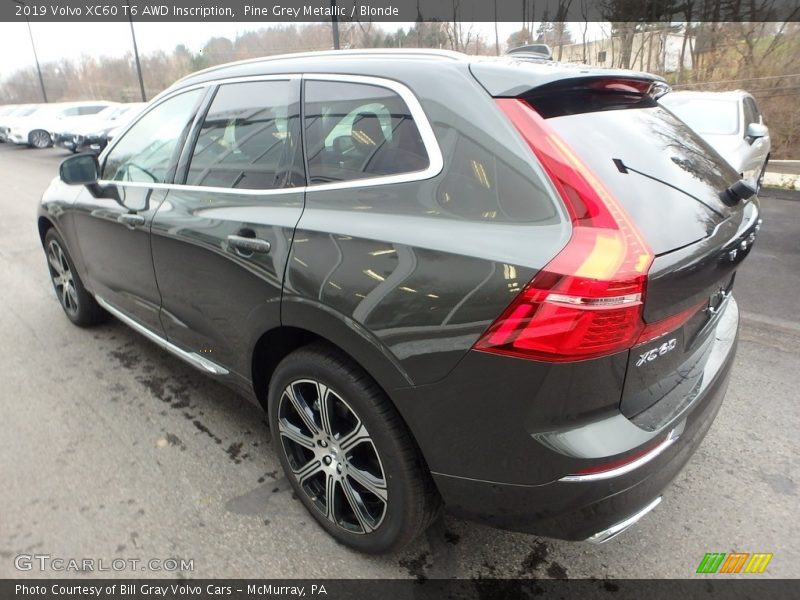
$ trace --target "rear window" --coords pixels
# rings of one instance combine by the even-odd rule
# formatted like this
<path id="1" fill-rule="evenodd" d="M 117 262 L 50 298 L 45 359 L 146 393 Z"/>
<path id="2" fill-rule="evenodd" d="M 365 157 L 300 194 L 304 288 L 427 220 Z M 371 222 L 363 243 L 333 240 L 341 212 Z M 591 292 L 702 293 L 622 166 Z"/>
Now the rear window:
<path id="1" fill-rule="evenodd" d="M 737 101 L 727 99 L 715 99 L 685 98 L 678 96 L 670 98 L 668 94 L 660 102 L 698 133 L 708 135 L 729 135 L 736 134 L 739 129 L 739 113 Z"/>
<path id="2" fill-rule="evenodd" d="M 740 177 L 715 151 L 684 123 L 667 110 L 648 99 L 621 105 L 615 99 L 608 105 L 602 104 L 599 110 L 552 116 L 547 121 L 604 183 L 609 190 L 623 205 L 647 239 L 656 255 L 668 252 L 707 237 L 719 223 L 733 212 L 723 203 L 718 195 Z M 566 106 L 579 102 L 574 98 L 561 103 Z M 532 105 L 539 111 L 538 101 L 531 101 Z"/>

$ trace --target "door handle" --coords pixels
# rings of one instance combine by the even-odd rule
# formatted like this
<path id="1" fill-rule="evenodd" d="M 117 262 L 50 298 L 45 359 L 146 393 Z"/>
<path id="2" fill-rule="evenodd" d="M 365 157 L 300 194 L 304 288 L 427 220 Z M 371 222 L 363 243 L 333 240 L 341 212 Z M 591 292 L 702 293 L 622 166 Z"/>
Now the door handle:
<path id="1" fill-rule="evenodd" d="M 228 235 L 227 238 L 229 245 L 234 248 L 237 252 L 246 254 L 259 253 L 268 253 L 271 248 L 271 243 L 263 239 L 247 237 L 236 235 Z"/>
<path id="2" fill-rule="evenodd" d="M 137 226 L 145 225 L 145 218 L 139 214 L 125 213 L 127 214 L 122 214 L 117 217 L 117 221 L 122 224 L 123 224 L 131 229 L 133 229 Z"/>

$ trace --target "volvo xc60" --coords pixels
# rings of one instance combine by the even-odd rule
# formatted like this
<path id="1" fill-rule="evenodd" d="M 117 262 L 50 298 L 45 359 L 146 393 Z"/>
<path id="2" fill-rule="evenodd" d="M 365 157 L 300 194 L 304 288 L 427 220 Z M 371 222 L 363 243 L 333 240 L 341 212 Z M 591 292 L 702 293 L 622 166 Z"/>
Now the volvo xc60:
<path id="1" fill-rule="evenodd" d="M 267 409 L 275 449 L 297 495 L 322 527 L 341 542 L 368 553 L 397 549 L 425 530 L 441 508 L 494 526 L 572 540 L 607 541 L 651 510 L 706 434 L 722 402 L 735 352 L 739 316 L 732 290 L 737 269 L 749 252 L 760 224 L 758 201 L 736 172 L 696 134 L 656 102 L 669 87 L 658 77 L 644 73 L 576 67 L 522 57 L 480 58 L 435 51 L 351 52 L 271 57 L 216 67 L 184 78 L 163 93 L 98 157 L 80 154 L 65 160 L 39 206 L 38 227 L 55 291 L 67 317 L 78 326 L 94 325 L 110 314 L 211 377 L 237 389 Z"/>

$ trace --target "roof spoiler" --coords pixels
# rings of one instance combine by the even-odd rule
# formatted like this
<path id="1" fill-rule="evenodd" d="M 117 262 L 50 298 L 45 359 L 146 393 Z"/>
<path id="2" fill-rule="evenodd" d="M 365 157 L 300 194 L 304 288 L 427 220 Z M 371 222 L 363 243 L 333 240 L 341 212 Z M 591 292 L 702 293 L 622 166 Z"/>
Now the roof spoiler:
<path id="1" fill-rule="evenodd" d="M 525 45 L 510 49 L 505 52 L 506 55 L 522 58 L 528 58 L 542 60 L 552 60 L 552 50 L 548 44 L 532 44 L 530 45 Z"/>
<path id="2" fill-rule="evenodd" d="M 656 100 L 671 91 L 671 87 L 665 81 L 638 74 L 621 73 L 615 73 L 593 74 L 581 77 L 567 78 L 551 82 L 533 89 L 519 96 L 528 97 L 563 92 L 589 90 L 613 93 L 646 95 Z"/>

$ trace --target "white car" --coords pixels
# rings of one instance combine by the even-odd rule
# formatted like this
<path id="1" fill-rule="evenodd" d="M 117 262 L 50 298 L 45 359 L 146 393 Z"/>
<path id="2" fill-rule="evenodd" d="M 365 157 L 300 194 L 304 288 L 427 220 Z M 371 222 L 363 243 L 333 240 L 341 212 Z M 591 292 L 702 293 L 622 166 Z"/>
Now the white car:
<path id="1" fill-rule="evenodd" d="M 8 137 L 11 126 L 19 119 L 31 114 L 40 106 L 36 104 L 29 104 L 27 105 L 16 105 L 13 109 L 3 113 L 0 117 L 0 142 L 8 142 L 10 141 Z"/>
<path id="2" fill-rule="evenodd" d="M 53 144 L 76 152 L 86 151 L 98 153 L 104 148 L 107 142 L 109 132 L 126 125 L 138 115 L 147 103 L 124 103 L 110 106 L 90 118 L 74 118 L 64 119 L 60 124 L 60 129 L 51 133 Z"/>
<path id="3" fill-rule="evenodd" d="M 17 144 L 28 145 L 37 148 L 46 148 L 52 145 L 51 131 L 59 129 L 59 122 L 67 118 L 87 118 L 98 113 L 114 103 L 103 101 L 91 101 L 87 102 L 77 102 L 46 104 L 41 105 L 35 110 L 26 116 L 15 119 L 10 128 L 8 139 Z"/>
<path id="4" fill-rule="evenodd" d="M 738 171 L 744 179 L 759 189 L 770 157 L 770 141 L 769 132 L 753 96 L 742 90 L 725 92 L 705 92 L 683 91 L 671 92 L 659 99 L 660 103 L 682 120 L 696 132 Z"/>

